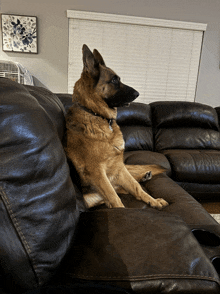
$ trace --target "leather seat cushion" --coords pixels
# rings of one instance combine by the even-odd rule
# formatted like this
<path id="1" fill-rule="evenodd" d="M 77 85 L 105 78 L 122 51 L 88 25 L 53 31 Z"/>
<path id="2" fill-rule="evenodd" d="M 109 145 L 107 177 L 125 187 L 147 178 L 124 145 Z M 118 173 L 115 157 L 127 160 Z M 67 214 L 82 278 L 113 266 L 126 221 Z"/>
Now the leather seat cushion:
<path id="1" fill-rule="evenodd" d="M 211 184 L 197 183 L 181 182 L 177 182 L 181 187 L 196 199 L 199 201 L 212 201 L 217 202 L 215 201 L 220 201 L 220 183 L 216 184 Z"/>
<path id="2" fill-rule="evenodd" d="M 215 184 L 220 184 L 220 151 L 216 150 L 202 150 L 179 149 L 177 150 L 167 150 L 161 151 L 167 158 L 170 163 L 172 172 L 172 177 L 175 181 L 184 182 L 194 183 Z"/>
<path id="3" fill-rule="evenodd" d="M 123 288 L 132 289 L 134 293 L 169 293 L 171 285 L 175 285 L 175 290 L 171 293 L 183 293 L 183 289 L 190 289 L 190 293 L 218 293 L 219 289 L 219 278 L 213 266 L 194 237 L 186 224 L 178 217 L 169 214 L 163 211 L 135 209 L 119 209 L 108 209 L 86 212 L 81 214 L 78 226 L 76 241 L 66 259 L 65 268 L 63 274 L 67 276 L 68 283 L 74 282 L 75 279 L 100 281 L 123 287 Z M 77 266 L 73 265 L 77 259 Z"/>
<path id="4" fill-rule="evenodd" d="M 169 162 L 165 156 L 163 154 L 155 152 L 147 151 L 129 151 L 124 153 L 124 163 L 130 165 L 147 165 L 154 164 L 159 165 L 167 169 L 167 174 L 170 175 L 171 169 Z"/>

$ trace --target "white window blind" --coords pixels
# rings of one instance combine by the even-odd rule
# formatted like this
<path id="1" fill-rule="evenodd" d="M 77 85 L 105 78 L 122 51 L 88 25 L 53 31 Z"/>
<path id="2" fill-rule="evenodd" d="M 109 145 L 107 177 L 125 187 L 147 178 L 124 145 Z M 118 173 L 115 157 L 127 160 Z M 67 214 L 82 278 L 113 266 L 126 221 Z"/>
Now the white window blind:
<path id="1" fill-rule="evenodd" d="M 82 70 L 82 45 L 87 44 L 92 51 L 95 47 L 102 54 L 107 66 L 113 69 L 121 78 L 122 82 L 135 88 L 141 94 L 136 101 L 147 103 L 155 101 L 168 100 L 194 101 L 195 97 L 200 58 L 203 38 L 203 34 L 206 29 L 206 24 L 161 20 L 138 17 L 106 14 L 68 10 L 67 15 L 69 19 L 69 52 L 68 75 L 68 92 L 72 94 L 74 84 L 80 77 Z"/>

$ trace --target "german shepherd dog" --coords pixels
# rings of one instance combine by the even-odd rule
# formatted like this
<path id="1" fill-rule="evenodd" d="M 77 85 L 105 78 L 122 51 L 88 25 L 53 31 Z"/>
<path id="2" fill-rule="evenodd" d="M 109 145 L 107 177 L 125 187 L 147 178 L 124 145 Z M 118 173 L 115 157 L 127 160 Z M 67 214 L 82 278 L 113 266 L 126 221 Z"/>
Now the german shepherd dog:
<path id="1" fill-rule="evenodd" d="M 100 53 L 95 49 L 92 53 L 86 45 L 82 45 L 83 61 L 84 67 L 80 79 L 75 83 L 73 95 L 73 106 L 70 107 L 66 117 L 67 137 L 66 153 L 78 172 L 83 190 L 83 195 L 88 207 L 104 203 L 110 208 L 124 207 L 122 202 L 117 193 L 129 193 L 138 199 L 145 202 L 154 208 L 161 209 L 169 204 L 164 199 L 155 199 L 145 192 L 139 183 L 165 171 L 163 168 L 156 165 L 125 165 L 123 161 L 124 143 L 123 137 L 119 127 L 116 122 L 117 107 L 127 105 L 138 97 L 139 93 L 137 91 L 121 82 L 119 77 L 114 71 L 107 67 Z"/>

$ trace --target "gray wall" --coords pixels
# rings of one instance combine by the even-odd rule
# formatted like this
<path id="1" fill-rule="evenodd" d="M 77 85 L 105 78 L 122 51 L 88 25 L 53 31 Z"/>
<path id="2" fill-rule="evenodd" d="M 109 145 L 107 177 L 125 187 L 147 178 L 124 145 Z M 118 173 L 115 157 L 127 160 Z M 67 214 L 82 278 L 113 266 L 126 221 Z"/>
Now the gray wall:
<path id="1" fill-rule="evenodd" d="M 32 54 L 10 53 L 3 52 L 0 47 L 0 59 L 6 59 L 19 62 L 25 66 L 34 76 L 37 80 L 51 90 L 57 93 L 67 93 L 68 38 L 68 20 L 66 16 L 66 10 L 70 9 L 79 10 L 110 13 L 175 20 L 198 22 L 208 24 L 207 30 L 205 34 L 198 85 L 197 92 L 196 101 L 214 106 L 220 106 L 220 71 L 219 67 L 220 55 L 220 0 L 91 0 L 0 0 L 0 13 L 27 15 L 34 15 L 38 17 L 39 47 L 39 54 L 36 55 Z"/>

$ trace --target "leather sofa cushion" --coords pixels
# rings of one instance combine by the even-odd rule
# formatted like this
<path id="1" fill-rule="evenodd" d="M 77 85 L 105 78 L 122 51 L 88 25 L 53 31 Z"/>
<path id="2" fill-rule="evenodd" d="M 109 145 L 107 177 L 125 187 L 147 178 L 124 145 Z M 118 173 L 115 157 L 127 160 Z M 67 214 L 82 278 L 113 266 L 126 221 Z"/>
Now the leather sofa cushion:
<path id="1" fill-rule="evenodd" d="M 170 174 L 171 170 L 171 168 L 168 160 L 167 159 L 163 154 L 155 152 L 147 151 L 130 151 L 124 153 L 124 163 L 130 165 L 149 165 L 154 164 L 159 165 L 165 168 L 166 169 L 168 174 Z"/>
<path id="2" fill-rule="evenodd" d="M 125 151 L 138 150 L 148 150 L 153 151 L 154 147 L 153 138 L 152 124 L 151 117 L 151 109 L 149 105 L 141 103 L 132 102 L 129 107 L 119 107 L 117 114 L 117 122 L 121 129 L 125 143 Z"/>
<path id="3" fill-rule="evenodd" d="M 151 113 L 151 109 L 149 104 L 140 103 L 134 102 L 133 102 L 127 107 L 118 107 L 117 112 L 117 123 L 121 126 L 125 124 L 126 125 L 137 125 L 152 126 Z"/>
<path id="4" fill-rule="evenodd" d="M 216 149 L 220 150 L 220 136 L 218 122 L 218 116 L 216 110 L 210 106 L 198 103 L 186 102 L 166 101 L 168 102 L 155 102 L 150 104 L 152 111 L 153 125 L 155 129 L 155 149 L 159 151 L 167 149 Z"/>
<path id="5" fill-rule="evenodd" d="M 153 151 L 154 146 L 153 141 L 153 134 L 152 129 L 153 128 L 140 125 L 136 125 L 132 126 L 133 125 L 127 125 L 129 126 L 122 125 L 120 128 L 122 132 L 124 141 L 125 141 L 125 151 L 140 150 L 148 150 Z"/>
<path id="6" fill-rule="evenodd" d="M 55 95 L 59 98 L 63 105 L 65 109 L 66 114 L 68 110 L 72 105 L 73 103 L 72 100 L 72 94 L 68 94 L 58 93 Z"/>
<path id="7" fill-rule="evenodd" d="M 171 101 L 164 101 L 160 102 L 154 102 L 150 104 L 152 111 L 153 123 L 156 128 L 173 128 L 173 126 L 178 127 L 198 127 L 202 128 L 218 130 L 218 117 L 215 109 L 210 106 L 198 103 L 191 102 Z"/>
<path id="8" fill-rule="evenodd" d="M 70 246 L 75 230 L 75 226 L 79 216 L 79 211 L 76 198 L 79 194 L 76 186 L 72 183 L 66 158 L 61 141 L 65 120 L 63 110 L 59 103 L 58 98 L 49 91 L 41 90 L 36 94 L 37 88 L 31 90 L 8 79 L 0 78 L 0 99 L 1 103 L 0 110 L 0 162 L 1 166 L 0 179 L 0 266 L 5 275 L 1 282 L 8 282 L 7 287 L 15 287 L 8 292 L 18 293 L 20 289 L 26 290 L 45 284 L 52 276 L 64 257 Z"/>
<path id="9" fill-rule="evenodd" d="M 64 135 L 65 128 L 64 126 L 63 115 L 60 115 L 60 111 L 65 112 L 65 109 L 63 105 L 59 99 L 57 99 L 57 96 L 47 89 L 46 89 L 42 87 L 36 87 L 24 85 L 26 86 L 24 86 L 32 96 L 36 98 L 39 104 L 42 108 L 46 110 L 48 116 L 54 124 L 59 136 L 60 140 L 62 140 Z M 58 109 L 56 110 L 58 111 L 54 111 L 54 108 Z"/>
<path id="10" fill-rule="evenodd" d="M 219 126 L 220 128 L 220 105 L 219 107 L 215 107 L 215 109 L 217 113 L 218 117 Z"/>
<path id="11" fill-rule="evenodd" d="M 192 128 L 162 128 L 157 131 L 155 137 L 155 147 L 157 151 L 161 151 L 167 149 L 215 149 L 220 150 L 220 132 L 210 129 L 196 128 L 190 127 Z"/>
<path id="12" fill-rule="evenodd" d="M 220 151 L 216 150 L 200 150 L 180 149 L 178 150 L 165 150 L 162 152 L 167 158 L 171 166 L 172 173 L 172 177 L 175 181 L 184 182 L 198 183 L 211 184 L 220 184 Z"/>
<path id="13" fill-rule="evenodd" d="M 172 293 L 183 293 L 183 289 L 187 289 L 189 293 L 218 293 L 219 289 L 219 278 L 213 266 L 209 260 L 185 223 L 178 217 L 173 216 L 163 211 L 135 209 L 117 209 L 107 209 L 81 213 L 75 242 L 66 260 L 65 267 L 62 274 L 67 277 L 68 283 L 74 283 L 75 279 L 100 281 L 130 289 L 135 293 L 166 293 L 170 292 L 170 287 L 175 285 L 175 291 Z"/>
<path id="14" fill-rule="evenodd" d="M 181 182 L 177 182 L 179 186 L 180 186 L 191 195 L 196 199 L 199 201 L 211 201 L 215 202 L 220 201 L 220 182 L 217 184 L 213 184 L 197 183 Z"/>

